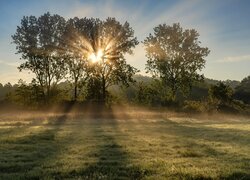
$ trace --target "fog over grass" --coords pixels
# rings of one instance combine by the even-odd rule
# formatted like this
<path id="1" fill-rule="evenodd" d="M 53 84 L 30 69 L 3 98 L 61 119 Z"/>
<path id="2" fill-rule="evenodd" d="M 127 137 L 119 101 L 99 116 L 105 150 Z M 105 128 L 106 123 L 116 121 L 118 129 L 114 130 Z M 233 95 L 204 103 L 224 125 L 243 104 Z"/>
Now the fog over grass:
<path id="1" fill-rule="evenodd" d="M 80 113 L 69 108 L 63 112 L 32 112 L 0 113 L 0 179 L 12 179 L 17 177 L 25 179 L 31 178 L 58 179 L 66 178 L 81 179 L 121 179 L 125 178 L 134 179 L 196 179 L 200 178 L 215 179 L 250 179 L 250 119 L 245 117 L 239 117 L 224 115 L 192 115 L 170 112 L 163 110 L 149 110 L 140 108 L 122 107 L 112 109 L 91 107 L 85 109 Z"/>

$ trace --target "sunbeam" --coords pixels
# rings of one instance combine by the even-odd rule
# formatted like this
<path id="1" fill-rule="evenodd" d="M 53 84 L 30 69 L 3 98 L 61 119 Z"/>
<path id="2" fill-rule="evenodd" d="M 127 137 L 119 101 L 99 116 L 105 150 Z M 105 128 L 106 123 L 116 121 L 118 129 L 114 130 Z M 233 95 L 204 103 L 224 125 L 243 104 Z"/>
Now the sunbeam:
<path id="1" fill-rule="evenodd" d="M 94 52 L 89 55 L 89 59 L 94 63 L 98 62 L 102 60 L 104 53 L 103 55 L 103 50 L 101 49 L 96 52 L 98 53 L 94 53 Z"/>

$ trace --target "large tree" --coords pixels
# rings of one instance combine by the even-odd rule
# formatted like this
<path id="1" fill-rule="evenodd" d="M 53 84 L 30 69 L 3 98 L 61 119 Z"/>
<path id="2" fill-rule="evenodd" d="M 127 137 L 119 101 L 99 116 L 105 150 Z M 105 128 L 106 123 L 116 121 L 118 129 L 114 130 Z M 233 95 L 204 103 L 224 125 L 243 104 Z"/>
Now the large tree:
<path id="1" fill-rule="evenodd" d="M 175 99 L 177 91 L 179 90 L 186 94 L 190 89 L 194 81 L 200 80 L 203 76 L 197 73 L 205 66 L 205 58 L 210 52 L 208 48 L 200 46 L 200 41 L 198 40 L 199 34 L 195 29 L 189 29 L 183 30 L 179 23 L 176 23 L 171 26 L 164 24 L 159 25 L 154 28 L 154 33 L 149 35 L 144 41 L 144 44 L 147 58 L 148 58 L 146 66 L 147 71 L 152 73 L 154 77 L 158 77 L 170 88 L 173 100 Z"/>
<path id="2" fill-rule="evenodd" d="M 80 19 L 76 17 L 67 21 L 65 31 L 61 40 L 60 46 L 60 50 L 62 51 L 68 71 L 68 77 L 72 83 L 74 87 L 74 99 L 76 102 L 80 90 L 83 85 L 86 85 L 86 83 L 89 79 L 92 68 L 90 66 L 90 61 L 88 60 L 88 56 L 86 52 L 85 46 L 89 44 L 89 42 L 85 40 L 87 34 L 89 34 L 92 29 L 93 25 L 93 19 L 84 18 Z"/>
<path id="3" fill-rule="evenodd" d="M 84 61 L 89 61 L 89 66 L 87 67 L 91 69 L 90 77 L 95 80 L 95 85 L 97 81 L 100 83 L 101 89 L 98 89 L 102 96 L 102 100 L 105 101 L 107 92 L 107 88 L 112 85 L 120 83 L 128 85 L 128 83 L 133 81 L 132 76 L 138 71 L 126 62 L 124 55 L 127 53 L 132 54 L 132 50 L 138 43 L 133 31 L 128 22 L 122 24 L 114 18 L 109 18 L 104 21 L 97 19 L 85 19 L 76 19 L 75 28 L 77 29 L 78 35 L 71 45 L 77 54 L 82 54 Z"/>
<path id="4" fill-rule="evenodd" d="M 19 70 L 29 70 L 34 73 L 39 83 L 42 88 L 45 99 L 48 103 L 50 97 L 52 88 L 64 77 L 65 72 L 65 68 L 63 59 L 60 54 L 60 51 L 58 51 L 58 47 L 60 40 L 65 28 L 65 22 L 64 18 L 58 15 L 52 15 L 49 13 L 45 13 L 45 14 L 37 18 L 34 16 L 25 16 L 21 21 L 21 25 L 17 27 L 16 33 L 12 37 L 13 41 L 16 45 L 17 53 L 20 53 L 25 62 L 20 65 Z"/>

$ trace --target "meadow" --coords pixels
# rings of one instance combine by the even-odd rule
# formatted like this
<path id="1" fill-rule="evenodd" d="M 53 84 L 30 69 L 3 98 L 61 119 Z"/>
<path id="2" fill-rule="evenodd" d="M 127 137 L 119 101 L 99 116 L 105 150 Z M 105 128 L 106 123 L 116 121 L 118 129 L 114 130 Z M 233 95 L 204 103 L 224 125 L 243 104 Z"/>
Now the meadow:
<path id="1" fill-rule="evenodd" d="M 250 179 L 250 118 L 238 116 L 220 115 L 191 115 L 160 110 L 148 110 L 137 108 L 124 108 L 105 109 L 97 108 L 86 109 L 80 113 L 69 110 L 60 112 L 1 112 L 0 119 L 0 179 Z"/>

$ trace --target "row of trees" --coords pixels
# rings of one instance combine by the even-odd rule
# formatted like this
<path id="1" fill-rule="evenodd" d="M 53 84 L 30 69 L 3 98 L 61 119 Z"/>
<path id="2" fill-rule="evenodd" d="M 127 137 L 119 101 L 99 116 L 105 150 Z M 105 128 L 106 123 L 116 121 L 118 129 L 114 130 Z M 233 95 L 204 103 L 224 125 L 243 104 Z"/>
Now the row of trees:
<path id="1" fill-rule="evenodd" d="M 52 89 L 62 80 L 67 79 L 71 81 L 74 86 L 74 99 L 77 100 L 80 84 L 88 83 L 91 88 L 101 87 L 99 92 L 103 101 L 105 101 L 107 88 L 110 86 L 119 82 L 126 84 L 132 80 L 132 76 L 137 70 L 125 62 L 124 53 L 132 53 L 132 48 L 139 43 L 134 36 L 134 32 L 127 22 L 122 24 L 113 18 L 109 18 L 104 21 L 97 19 L 89 18 L 84 18 L 80 19 L 76 17 L 67 21 L 62 17 L 58 15 L 51 15 L 47 13 L 37 18 L 34 16 L 24 17 L 21 21 L 21 26 L 18 26 L 16 32 L 12 37 L 17 49 L 17 53 L 20 53 L 25 61 L 19 68 L 21 70 L 31 70 L 35 75 L 36 79 L 43 91 L 44 97 L 48 103 L 50 98 Z M 101 57 L 99 57 L 98 62 L 91 61 L 90 57 L 101 53 Z"/>
<path id="2" fill-rule="evenodd" d="M 103 21 L 99 19 L 89 18 L 72 18 L 66 21 L 63 17 L 46 13 L 40 17 L 30 16 L 25 16 L 21 21 L 21 25 L 17 27 L 16 33 L 12 36 L 13 41 L 16 45 L 17 53 L 20 53 L 24 62 L 20 65 L 19 70 L 29 70 L 35 74 L 35 79 L 32 84 L 38 84 L 40 88 L 45 101 L 48 103 L 51 98 L 53 90 L 61 80 L 69 80 L 73 86 L 74 92 L 74 100 L 78 100 L 78 92 L 85 86 L 89 96 L 96 97 L 102 101 L 106 101 L 108 88 L 113 85 L 118 84 L 127 86 L 134 81 L 132 77 L 139 70 L 126 63 L 125 56 L 126 53 L 132 54 L 135 46 L 139 43 L 133 31 L 128 22 L 122 24 L 114 18 L 109 18 Z M 171 98 L 175 101 L 177 91 L 187 94 L 190 90 L 194 81 L 202 80 L 203 76 L 198 73 L 205 65 L 205 58 L 209 53 L 209 49 L 200 46 L 199 35 L 197 31 L 193 29 L 183 30 L 180 24 L 176 23 L 171 26 L 164 24 L 158 26 L 154 28 L 154 33 L 149 35 L 143 42 L 148 60 L 146 66 L 147 72 L 151 72 L 154 78 L 160 79 L 166 90 L 171 94 Z"/>
<path id="3" fill-rule="evenodd" d="M 112 95 L 112 104 L 126 104 L 135 105 L 165 107 L 163 106 L 171 107 L 175 109 L 196 112 L 204 112 L 219 111 L 236 112 L 248 114 L 250 113 L 250 76 L 244 78 L 241 82 L 237 81 L 229 81 L 229 80 L 221 82 L 216 80 L 206 79 L 202 82 L 193 84 L 192 89 L 188 97 L 184 97 L 182 93 L 178 90 L 176 97 L 176 101 L 172 101 L 170 92 L 166 91 L 166 87 L 160 80 L 156 80 L 151 77 L 138 75 L 136 75 L 132 78 L 137 82 L 129 84 L 131 85 L 127 88 L 122 88 L 117 85 L 109 88 L 109 94 Z M 0 84 L 0 103 L 17 104 L 26 107 L 41 107 L 43 100 L 43 95 L 40 86 L 34 81 L 28 84 L 20 79 L 18 84 L 11 85 L 10 83 L 4 85 Z M 70 82 L 60 82 L 56 90 L 53 91 L 53 102 L 60 102 L 60 106 L 70 101 L 72 94 L 72 90 Z M 92 89 L 91 94 L 86 94 L 88 91 L 82 91 L 79 95 L 79 99 L 92 99 L 95 93 Z"/>
<path id="4" fill-rule="evenodd" d="M 188 111 L 195 112 L 211 112 L 215 111 L 232 112 L 236 112 L 244 114 L 250 114 L 250 83 L 250 75 L 240 82 L 232 81 L 218 81 L 209 79 L 205 79 L 203 82 L 195 83 L 192 88 L 188 97 L 183 96 L 183 92 L 177 91 L 176 101 L 172 101 L 171 96 L 171 92 L 165 90 L 166 88 L 162 82 L 156 80 L 146 81 L 142 79 L 133 87 L 130 87 L 130 91 L 127 92 L 129 96 L 127 97 L 131 97 L 131 93 L 134 92 L 134 97 L 133 94 L 131 100 L 140 105 L 155 106 L 166 106 L 171 107 L 175 109 Z M 234 84 L 237 83 L 237 86 Z"/>

